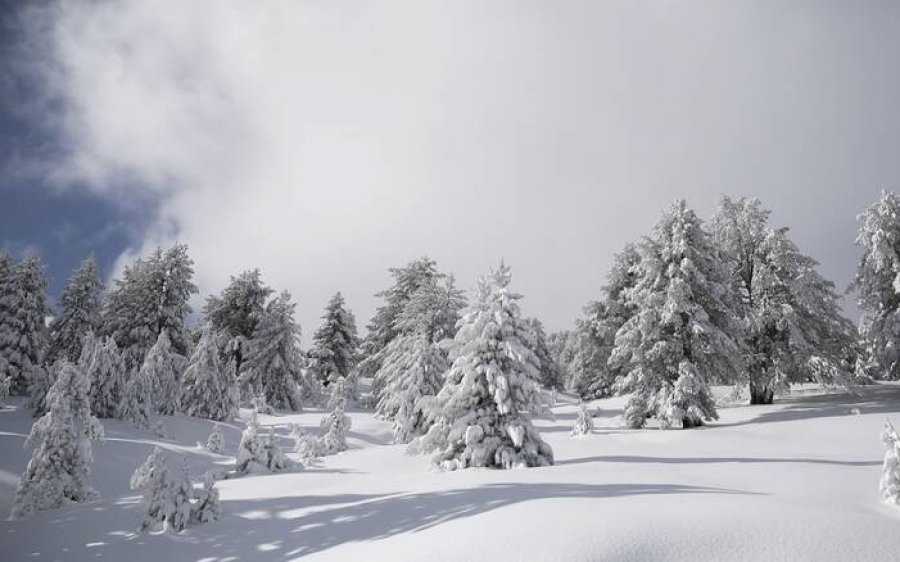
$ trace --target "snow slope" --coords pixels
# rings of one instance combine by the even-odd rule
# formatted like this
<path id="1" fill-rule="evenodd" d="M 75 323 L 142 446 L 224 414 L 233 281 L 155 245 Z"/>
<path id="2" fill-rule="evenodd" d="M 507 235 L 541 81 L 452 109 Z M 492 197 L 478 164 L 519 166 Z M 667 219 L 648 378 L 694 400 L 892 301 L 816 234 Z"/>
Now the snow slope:
<path id="1" fill-rule="evenodd" d="M 219 561 L 234 560 L 515 560 L 896 560 L 900 551 L 900 511 L 881 504 L 876 493 L 884 448 L 878 437 L 886 416 L 900 423 L 900 385 L 884 384 L 860 389 L 860 395 L 804 389 L 772 406 L 735 406 L 720 409 L 721 420 L 703 429 L 685 431 L 619 430 L 622 397 L 594 402 L 602 409 L 595 434 L 579 438 L 568 437 L 578 407 L 565 395 L 555 410 L 556 420 L 535 422 L 556 453 L 556 466 L 508 471 L 477 469 L 446 473 L 430 471 L 427 458 L 405 456 L 404 447 L 390 445 L 390 426 L 365 412 L 352 412 L 351 449 L 298 473 L 248 476 L 219 482 L 224 514 L 220 521 L 175 534 L 138 534 L 139 498 L 127 489 L 129 476 L 156 443 L 186 458 L 195 474 L 233 461 L 202 450 L 212 423 L 181 417 L 164 419 L 172 440 L 162 440 L 120 422 L 106 422 L 107 442 L 96 445 L 93 481 L 103 498 L 17 521 L 0 521 L 1 560 Z M 0 413 L 0 511 L 8 514 L 18 477 L 28 459 L 22 444 L 32 421 L 19 400 Z M 261 424 L 275 426 L 288 449 L 287 424 L 293 421 L 315 432 L 323 412 L 261 416 Z M 225 427 L 226 449 L 235 451 L 242 424 Z"/>

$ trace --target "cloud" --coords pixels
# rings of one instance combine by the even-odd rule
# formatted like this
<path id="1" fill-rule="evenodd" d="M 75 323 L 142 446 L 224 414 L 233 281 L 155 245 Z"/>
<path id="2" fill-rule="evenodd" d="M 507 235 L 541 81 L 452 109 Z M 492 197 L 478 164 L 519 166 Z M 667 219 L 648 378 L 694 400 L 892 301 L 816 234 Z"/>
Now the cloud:
<path id="1" fill-rule="evenodd" d="M 52 167 L 57 186 L 79 185 L 124 203 L 158 201 L 155 222 L 125 260 L 159 243 L 189 242 L 203 292 L 218 290 L 241 269 L 260 266 L 270 285 L 291 290 L 300 303 L 304 331 L 311 332 L 329 295 L 341 289 L 364 322 L 377 304 L 372 294 L 390 284 L 386 269 L 427 253 L 467 285 L 503 256 L 513 267 L 514 283 L 526 295 L 525 308 L 555 329 L 567 327 L 587 300 L 594 297 L 614 251 L 650 228 L 661 207 L 680 195 L 708 214 L 720 192 L 761 196 L 841 282 L 849 276 L 854 214 L 888 182 L 898 185 L 897 139 L 884 135 L 898 129 L 896 69 L 877 73 L 899 42 L 881 14 L 861 13 L 848 20 L 840 10 L 807 10 L 743 3 L 698 3 L 693 11 L 674 3 L 610 2 L 389 2 L 178 0 L 69 1 L 58 2 L 35 18 L 46 42 L 44 65 L 47 87 L 62 110 L 58 128 L 65 156 Z M 825 233 L 845 247 L 833 252 L 818 240 Z"/>

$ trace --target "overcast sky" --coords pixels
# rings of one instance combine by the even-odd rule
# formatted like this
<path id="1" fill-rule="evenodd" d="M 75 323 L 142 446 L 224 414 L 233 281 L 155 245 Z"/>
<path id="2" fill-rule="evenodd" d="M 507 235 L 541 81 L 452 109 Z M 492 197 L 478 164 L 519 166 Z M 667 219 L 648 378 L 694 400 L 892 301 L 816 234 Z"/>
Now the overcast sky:
<path id="1" fill-rule="evenodd" d="M 795 239 L 842 288 L 850 281 L 856 258 L 854 217 L 884 189 L 900 187 L 900 1 L 747 1 L 337 1 L 122 0 L 46 3 L 24 14 L 4 5 L 2 126 L 3 178 L 0 182 L 0 236 L 8 248 L 38 247 L 47 255 L 55 287 L 87 250 L 98 251 L 109 273 L 149 248 L 176 240 L 190 244 L 202 293 L 220 290 L 232 274 L 257 265 L 270 285 L 294 293 L 305 333 L 311 333 L 330 294 L 341 289 L 363 325 L 378 304 L 373 294 L 391 283 L 386 269 L 427 253 L 466 287 L 503 257 L 510 264 L 526 313 L 542 318 L 550 331 L 569 327 L 585 303 L 596 296 L 614 252 L 649 230 L 663 208 L 681 196 L 707 218 L 721 194 L 758 196 L 773 212 L 774 223 L 792 227 Z"/>

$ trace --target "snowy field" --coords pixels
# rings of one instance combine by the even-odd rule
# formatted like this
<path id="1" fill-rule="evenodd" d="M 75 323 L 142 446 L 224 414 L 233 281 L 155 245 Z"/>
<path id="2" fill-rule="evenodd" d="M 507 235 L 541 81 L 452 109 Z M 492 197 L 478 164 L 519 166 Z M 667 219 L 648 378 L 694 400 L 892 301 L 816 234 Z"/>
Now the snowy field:
<path id="1" fill-rule="evenodd" d="M 212 423 L 183 417 L 164 419 L 172 440 L 162 440 L 117 420 L 105 420 L 107 441 L 96 445 L 92 482 L 103 497 L 95 501 L 0 524 L 0 559 L 4 561 L 118 561 L 335 560 L 750 560 L 895 561 L 900 550 L 900 512 L 881 503 L 877 491 L 883 447 L 879 437 L 886 416 L 900 423 L 900 385 L 884 384 L 860 389 L 858 396 L 803 387 L 773 406 L 732 406 L 720 408 L 721 421 L 696 431 L 620 430 L 621 398 L 595 401 L 601 409 L 595 434 L 579 438 L 568 436 L 577 410 L 571 397 L 561 396 L 554 421 L 535 422 L 556 453 L 556 466 L 505 471 L 480 469 L 443 473 L 429 470 L 428 458 L 406 456 L 403 446 L 390 445 L 390 426 L 366 412 L 352 411 L 351 449 L 300 472 L 248 476 L 219 482 L 224 511 L 221 521 L 190 528 L 180 534 L 140 534 L 135 531 L 141 518 L 138 496 L 128 490 L 128 478 L 156 444 L 187 459 L 193 474 L 234 463 L 232 458 L 210 454 L 203 449 Z M 9 513 L 18 476 L 28 459 L 22 445 L 32 420 L 22 401 L 14 401 L 0 415 L 0 512 Z M 260 416 L 262 424 L 276 427 L 285 449 L 291 448 L 287 424 L 294 421 L 315 432 L 323 411 L 310 411 L 295 415 Z M 229 451 L 237 447 L 241 426 L 233 423 L 225 433 Z"/>

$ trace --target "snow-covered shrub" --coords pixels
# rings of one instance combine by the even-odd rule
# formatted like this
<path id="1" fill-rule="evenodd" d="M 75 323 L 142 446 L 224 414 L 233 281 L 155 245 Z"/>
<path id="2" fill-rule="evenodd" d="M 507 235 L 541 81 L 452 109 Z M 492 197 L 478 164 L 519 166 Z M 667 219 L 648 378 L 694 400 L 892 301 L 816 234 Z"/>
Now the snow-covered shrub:
<path id="1" fill-rule="evenodd" d="M 322 455 L 329 455 L 344 451 L 348 449 L 346 438 L 347 433 L 351 426 L 351 418 L 345 414 L 342 406 L 339 403 L 334 410 L 321 421 L 321 426 L 323 433 L 319 441 L 319 449 Z"/>
<path id="2" fill-rule="evenodd" d="M 593 432 L 594 426 L 592 415 L 584 402 L 580 402 L 576 421 L 570 433 L 573 436 L 582 436 Z"/>
<path id="3" fill-rule="evenodd" d="M 270 428 L 263 445 L 264 461 L 264 465 L 269 471 L 276 472 L 290 468 L 293 464 L 289 458 L 287 458 L 278 445 L 274 431 Z"/>
<path id="4" fill-rule="evenodd" d="M 218 519 L 220 512 L 219 496 L 214 481 L 210 475 L 205 475 L 202 489 L 195 489 L 189 476 L 186 464 L 182 464 L 181 470 L 174 472 L 168 468 L 165 456 L 160 448 L 156 447 L 141 466 L 136 469 L 131 478 L 130 489 L 143 492 L 143 503 L 146 511 L 140 527 L 141 531 L 149 530 L 154 531 L 169 528 L 179 532 L 192 523 L 202 523 Z"/>
<path id="5" fill-rule="evenodd" d="M 308 466 L 314 464 L 318 458 L 322 456 L 320 449 L 319 439 L 302 429 L 299 425 L 293 424 L 291 428 L 291 434 L 294 440 L 294 451 L 300 458 L 304 465 Z"/>
<path id="6" fill-rule="evenodd" d="M 879 487 L 881 496 L 884 501 L 897 505 L 900 504 L 900 436 L 890 421 L 886 421 L 885 429 L 882 435 L 882 439 L 887 448 L 883 461 L 882 474 Z"/>
<path id="7" fill-rule="evenodd" d="M 206 446 L 207 450 L 216 454 L 224 454 L 224 437 L 221 430 L 221 424 L 215 422 L 213 429 L 208 438 Z"/>
<path id="8" fill-rule="evenodd" d="M 31 457 L 18 485 L 12 517 L 21 517 L 36 511 L 58 508 L 68 502 L 81 502 L 95 497 L 96 493 L 89 487 L 88 480 L 92 459 L 90 439 L 102 439 L 102 427 L 97 420 L 90 415 L 89 384 L 83 371 L 68 363 L 63 363 L 56 379 L 47 396 L 48 412 L 34 423 L 25 445 L 33 448 Z"/>
<path id="9" fill-rule="evenodd" d="M 261 434 L 256 411 L 254 409 L 242 435 L 236 458 L 236 473 L 243 474 L 249 472 L 255 467 L 261 467 L 273 472 L 283 470 L 291 466 L 290 460 L 284 455 L 278 446 L 273 431 L 263 438 Z"/>
<path id="10" fill-rule="evenodd" d="M 251 400 L 251 407 L 257 412 L 261 414 L 270 415 L 275 414 L 275 411 L 267 402 L 264 394 L 261 393 L 254 396 Z"/>

